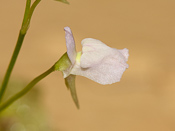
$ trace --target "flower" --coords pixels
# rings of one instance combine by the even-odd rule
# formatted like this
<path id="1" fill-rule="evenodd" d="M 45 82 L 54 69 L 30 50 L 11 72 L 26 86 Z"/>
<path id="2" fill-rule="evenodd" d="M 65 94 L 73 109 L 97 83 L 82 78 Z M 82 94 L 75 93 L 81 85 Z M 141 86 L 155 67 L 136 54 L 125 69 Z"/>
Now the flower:
<path id="1" fill-rule="evenodd" d="M 68 26 L 64 28 L 65 32 L 65 35 L 67 51 L 54 65 L 56 71 L 57 70 L 62 71 L 65 79 L 65 83 L 68 89 L 70 89 L 71 95 L 78 109 L 79 105 L 75 87 L 75 76 L 78 75 L 86 77 L 96 82 L 104 85 L 107 84 L 111 84 L 117 82 L 119 82 L 121 78 L 124 71 L 128 68 L 128 64 L 126 63 L 128 59 L 129 54 L 128 53 L 128 49 L 125 48 L 121 50 L 116 49 L 108 46 L 102 42 L 98 40 L 91 38 L 87 38 L 81 41 L 82 46 L 82 52 L 76 52 L 75 43 L 71 30 Z"/>
<path id="2" fill-rule="evenodd" d="M 65 78 L 71 74 L 74 75 L 78 75 L 86 77 L 96 82 L 104 85 L 107 84 L 111 84 L 117 82 L 119 82 L 121 78 L 124 71 L 128 68 L 128 64 L 126 63 L 128 59 L 129 54 L 128 53 L 128 49 L 125 48 L 121 50 L 116 49 L 108 46 L 102 42 L 98 40 L 91 38 L 87 38 L 83 39 L 81 43 L 82 45 L 82 52 L 76 52 L 74 39 L 70 28 L 68 27 L 64 27 L 65 33 L 66 43 L 67 49 L 67 53 L 72 65 L 71 66 L 68 71 L 63 72 Z"/>

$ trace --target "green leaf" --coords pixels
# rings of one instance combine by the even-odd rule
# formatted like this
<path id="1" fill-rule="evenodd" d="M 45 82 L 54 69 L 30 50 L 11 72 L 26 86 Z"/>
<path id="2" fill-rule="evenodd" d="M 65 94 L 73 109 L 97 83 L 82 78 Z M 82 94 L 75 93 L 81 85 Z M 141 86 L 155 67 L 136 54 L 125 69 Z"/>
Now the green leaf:
<path id="1" fill-rule="evenodd" d="M 54 0 L 57 1 L 62 2 L 66 4 L 68 4 L 70 3 L 66 0 Z"/>
<path id="2" fill-rule="evenodd" d="M 79 105 L 78 98 L 76 93 L 75 82 L 75 75 L 69 75 L 69 76 L 65 78 L 65 83 L 68 89 L 70 89 L 71 95 L 74 102 L 77 108 L 79 109 Z"/>

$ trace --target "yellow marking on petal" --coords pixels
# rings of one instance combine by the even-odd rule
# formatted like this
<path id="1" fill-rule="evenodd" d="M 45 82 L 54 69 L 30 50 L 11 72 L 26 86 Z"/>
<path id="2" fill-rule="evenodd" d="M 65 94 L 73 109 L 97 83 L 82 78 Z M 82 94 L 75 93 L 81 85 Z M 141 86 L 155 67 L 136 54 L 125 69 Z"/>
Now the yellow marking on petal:
<path id="1" fill-rule="evenodd" d="M 80 62 L 81 56 L 81 52 L 78 52 L 76 56 L 76 60 L 79 64 Z"/>

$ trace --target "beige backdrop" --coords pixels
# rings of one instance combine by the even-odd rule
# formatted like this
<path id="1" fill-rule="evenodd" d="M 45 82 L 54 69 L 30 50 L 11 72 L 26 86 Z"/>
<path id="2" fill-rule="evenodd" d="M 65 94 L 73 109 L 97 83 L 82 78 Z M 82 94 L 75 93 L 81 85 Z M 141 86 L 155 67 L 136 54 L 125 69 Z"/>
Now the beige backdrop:
<path id="1" fill-rule="evenodd" d="M 23 46 L 16 64 L 11 78 L 23 79 L 29 81 L 46 70 L 55 63 L 62 54 L 66 51 L 64 27 L 70 26 L 74 35 L 78 52 L 81 50 L 81 40 L 88 37 L 99 39 L 108 45 L 112 47 L 120 49 L 125 48 L 129 48 L 129 67 L 124 74 L 120 82 L 111 85 L 103 86 L 83 77 L 78 76 L 76 80 L 76 84 L 80 105 L 80 110 L 77 110 L 71 98 L 70 94 L 67 90 L 60 72 L 53 73 L 39 83 L 41 94 L 41 104 L 46 112 L 51 126 L 56 130 L 67 131 L 175 131 L 175 121 L 175 63 L 174 59 L 175 55 L 174 49 L 175 39 L 175 4 L 174 0 L 109 0 L 69 0 L 70 5 L 63 4 L 52 0 L 42 0 L 34 13 L 28 33 L 25 38 Z M 1 1 L 0 4 L 0 77 L 2 78 L 4 74 L 16 42 L 23 15 L 25 4 L 25 0 Z"/>

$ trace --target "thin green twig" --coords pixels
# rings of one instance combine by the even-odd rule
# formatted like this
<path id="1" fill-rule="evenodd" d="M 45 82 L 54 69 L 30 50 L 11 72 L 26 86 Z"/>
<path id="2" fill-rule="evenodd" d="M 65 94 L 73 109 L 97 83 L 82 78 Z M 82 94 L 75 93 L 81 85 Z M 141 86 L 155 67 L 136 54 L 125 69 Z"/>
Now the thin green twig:
<path id="1" fill-rule="evenodd" d="M 15 95 L 13 96 L 1 105 L 0 106 L 0 113 L 2 111 L 10 105 L 15 101 L 24 95 L 32 89 L 32 87 L 35 87 L 33 86 L 37 84 L 37 83 L 48 75 L 55 70 L 55 67 L 53 66 L 45 72 L 34 79 L 23 89 Z"/>
<path id="2" fill-rule="evenodd" d="M 23 34 L 26 33 L 29 27 L 29 26 L 31 19 L 31 18 L 36 7 L 39 3 L 41 0 L 36 0 L 32 5 L 29 11 L 28 13 L 27 11 L 27 17 L 26 17 L 22 27 L 21 30 L 22 35 Z"/>
<path id="3" fill-rule="evenodd" d="M 31 0 L 27 0 L 26 2 L 26 6 L 24 15 L 22 24 L 21 29 L 26 20 L 30 9 L 31 4 Z"/>
<path id="4" fill-rule="evenodd" d="M 35 8 L 41 0 L 36 0 L 31 7 L 30 9 L 31 1 L 32 0 L 27 0 L 26 5 L 24 16 L 21 28 L 19 34 L 15 49 L 14 50 L 13 54 L 11 58 L 10 62 L 5 75 L 1 86 L 0 95 L 0 102 L 1 102 L 5 92 L 10 76 L 15 64 L 20 50 L 25 36 L 28 29 L 28 28 L 30 21 L 31 18 L 34 10 Z"/>

